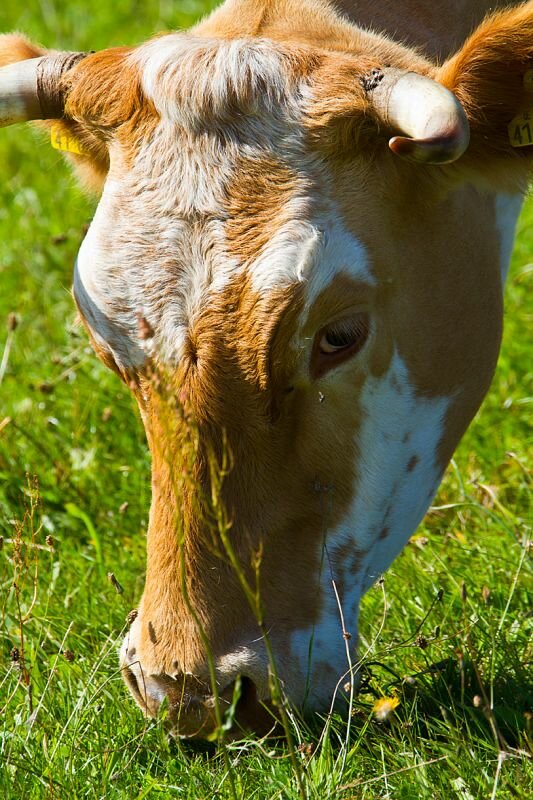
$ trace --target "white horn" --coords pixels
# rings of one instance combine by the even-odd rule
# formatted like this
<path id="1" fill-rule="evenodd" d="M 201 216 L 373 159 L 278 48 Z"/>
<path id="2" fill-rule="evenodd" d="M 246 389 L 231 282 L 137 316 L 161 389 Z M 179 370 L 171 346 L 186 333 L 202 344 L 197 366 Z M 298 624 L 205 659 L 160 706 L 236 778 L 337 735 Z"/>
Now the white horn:
<path id="1" fill-rule="evenodd" d="M 457 160 L 467 149 L 470 137 L 469 124 L 464 110 L 454 94 L 432 79 L 419 74 L 390 68 L 381 72 L 375 71 L 370 78 L 371 84 L 366 87 L 372 104 L 385 124 L 406 135 L 393 137 L 389 142 L 390 149 L 396 154 L 410 161 L 427 164 L 446 164 Z"/>
<path id="2" fill-rule="evenodd" d="M 57 119 L 63 116 L 65 97 L 61 79 L 63 74 L 85 57 L 88 53 L 55 53 L 35 58 L 16 62 L 0 68 L 0 127 L 32 120 Z"/>

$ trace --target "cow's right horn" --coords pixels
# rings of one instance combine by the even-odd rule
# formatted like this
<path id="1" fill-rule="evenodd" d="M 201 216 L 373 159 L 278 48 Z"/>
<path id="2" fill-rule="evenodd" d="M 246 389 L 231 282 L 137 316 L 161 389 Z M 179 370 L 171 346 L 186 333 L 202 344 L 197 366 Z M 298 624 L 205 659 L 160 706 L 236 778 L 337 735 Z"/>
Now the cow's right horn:
<path id="1" fill-rule="evenodd" d="M 88 54 L 82 52 L 70 53 L 61 52 L 16 62 L 0 68 L 0 127 L 32 120 L 57 119 L 63 117 L 65 101 L 65 90 L 61 80 L 63 75 Z"/>
<path id="2" fill-rule="evenodd" d="M 394 136 L 389 142 L 390 149 L 396 154 L 410 161 L 425 164 L 448 164 L 458 159 L 468 147 L 470 134 L 468 119 L 463 108 L 453 93 L 434 80 L 421 74 L 389 68 L 382 71 L 376 70 L 365 79 L 364 85 L 374 108 L 385 123 L 403 135 Z"/>

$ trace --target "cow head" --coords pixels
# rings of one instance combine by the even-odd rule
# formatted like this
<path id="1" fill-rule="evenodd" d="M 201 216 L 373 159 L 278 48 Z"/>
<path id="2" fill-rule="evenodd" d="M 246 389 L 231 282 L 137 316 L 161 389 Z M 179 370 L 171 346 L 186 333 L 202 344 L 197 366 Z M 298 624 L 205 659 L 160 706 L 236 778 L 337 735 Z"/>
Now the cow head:
<path id="1" fill-rule="evenodd" d="M 228 30 L 221 12 L 192 33 L 165 35 L 135 49 L 114 49 L 94 54 L 47 54 L 17 36 L 0 41 L 0 60 L 15 63 L 0 71 L 0 106 L 5 122 L 56 117 L 56 137 L 76 144 L 71 158 L 80 175 L 101 190 L 101 199 L 75 266 L 74 296 L 98 356 L 132 387 L 139 404 L 153 458 L 153 495 L 149 526 L 146 586 L 137 615 L 121 651 L 121 662 L 133 697 L 152 715 L 168 697 L 171 719 L 181 735 L 208 735 L 216 723 L 214 695 L 230 703 L 237 678 L 243 678 L 236 718 L 244 724 L 267 729 L 272 721 L 259 704 L 271 698 L 273 668 L 287 697 L 307 710 L 327 710 L 340 685 L 353 676 L 359 599 L 402 549 L 431 502 L 450 457 L 487 390 L 498 353 L 501 324 L 501 243 L 494 192 L 522 189 L 531 163 L 530 150 L 510 147 L 507 124 L 529 105 L 524 77 L 533 59 L 533 3 L 488 19 L 454 58 L 438 68 L 403 47 L 345 24 L 316 3 L 306 28 L 293 33 L 289 21 L 261 32 Z"/>

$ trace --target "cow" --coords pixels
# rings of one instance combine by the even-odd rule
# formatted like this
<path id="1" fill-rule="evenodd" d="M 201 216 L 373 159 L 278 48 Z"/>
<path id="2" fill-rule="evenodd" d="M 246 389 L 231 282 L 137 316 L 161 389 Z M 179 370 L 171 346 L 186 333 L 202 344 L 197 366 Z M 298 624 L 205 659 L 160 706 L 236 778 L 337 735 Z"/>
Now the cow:
<path id="1" fill-rule="evenodd" d="M 152 457 L 152 492 L 144 592 L 119 658 L 131 694 L 146 714 L 155 716 L 166 699 L 171 728 L 179 736 L 212 737 L 227 706 L 243 729 L 269 730 L 278 694 L 307 714 L 342 705 L 345 685 L 356 686 L 358 614 L 361 598 L 398 555 L 430 506 L 451 456 L 488 390 L 500 347 L 503 287 L 517 218 L 532 168 L 533 2 L 514 4 L 463 0 L 422 4 L 409 0 L 379 5 L 361 0 L 228 0 L 190 31 L 160 35 L 139 46 L 84 53 L 46 51 L 16 33 L 0 39 L 0 124 L 34 121 L 51 130 L 52 143 L 66 153 L 82 183 L 99 195 L 98 207 L 75 262 L 73 294 L 97 356 L 129 385 L 138 403 Z"/>

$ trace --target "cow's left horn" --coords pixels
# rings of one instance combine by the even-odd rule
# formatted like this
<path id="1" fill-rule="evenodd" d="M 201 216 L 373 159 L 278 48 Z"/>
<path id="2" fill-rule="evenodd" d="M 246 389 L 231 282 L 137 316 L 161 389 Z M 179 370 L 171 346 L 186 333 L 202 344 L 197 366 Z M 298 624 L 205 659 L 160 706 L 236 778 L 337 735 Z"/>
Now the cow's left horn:
<path id="1" fill-rule="evenodd" d="M 469 124 L 464 110 L 454 94 L 440 84 L 428 77 L 415 73 L 389 68 L 380 73 L 374 72 L 368 94 L 373 106 L 386 124 L 404 134 L 390 139 L 389 146 L 394 153 L 413 162 L 427 164 L 446 164 L 457 160 L 467 149 L 470 137 Z"/>
<path id="2" fill-rule="evenodd" d="M 64 74 L 88 54 L 86 53 L 66 53 L 53 53 L 39 57 L 16 62 L 0 68 L 0 127 L 31 120 L 60 119 L 64 114 L 65 94 L 61 79 Z"/>

